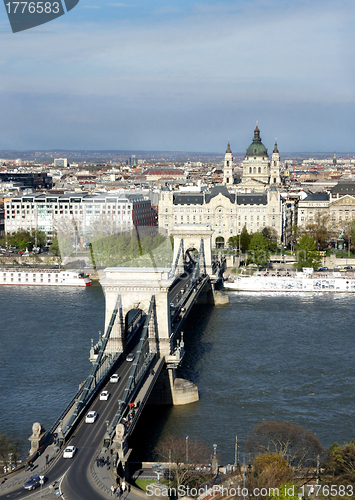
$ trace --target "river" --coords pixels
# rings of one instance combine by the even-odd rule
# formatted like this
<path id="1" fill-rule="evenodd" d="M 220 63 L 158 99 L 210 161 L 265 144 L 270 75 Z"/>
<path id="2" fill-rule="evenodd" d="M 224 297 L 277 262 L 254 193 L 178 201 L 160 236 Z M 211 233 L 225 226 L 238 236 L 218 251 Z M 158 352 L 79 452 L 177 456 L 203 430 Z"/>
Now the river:
<path id="1" fill-rule="evenodd" d="M 342 443 L 354 438 L 354 391 L 355 381 L 354 348 L 355 296 L 348 294 L 260 294 L 231 292 L 229 304 L 215 307 L 199 306 L 194 308 L 184 329 L 186 352 L 180 374 L 196 383 L 200 391 L 200 402 L 180 407 L 147 407 L 132 443 L 135 458 L 150 458 L 155 444 L 167 434 L 196 437 L 211 447 L 215 442 L 224 463 L 233 462 L 235 438 L 237 434 L 241 450 L 246 437 L 255 425 L 270 419 L 289 420 L 316 432 L 324 447 L 335 441 Z M 45 287 L 0 287 L 0 304 L 2 315 L 0 335 L 1 349 L 1 381 L 0 404 L 2 418 L 0 431 L 27 442 L 34 420 L 48 428 L 76 391 L 80 382 L 85 379 L 91 366 L 88 360 L 91 337 L 96 341 L 104 325 L 104 296 L 98 284 L 86 289 Z"/>

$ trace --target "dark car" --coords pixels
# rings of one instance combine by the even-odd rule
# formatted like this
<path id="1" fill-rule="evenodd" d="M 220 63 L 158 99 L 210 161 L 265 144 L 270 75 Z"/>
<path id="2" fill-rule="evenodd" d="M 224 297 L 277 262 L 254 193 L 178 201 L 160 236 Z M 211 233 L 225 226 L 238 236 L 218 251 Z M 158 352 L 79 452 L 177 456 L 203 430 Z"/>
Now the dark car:
<path id="1" fill-rule="evenodd" d="M 328 267 L 322 267 L 318 269 L 317 268 L 317 272 L 328 271 Z"/>
<path id="2" fill-rule="evenodd" d="M 31 477 L 25 482 L 24 487 L 24 488 L 28 490 L 32 490 L 38 487 L 41 483 L 40 484 L 41 479 L 44 480 L 44 477 L 42 476 L 37 475 Z"/>

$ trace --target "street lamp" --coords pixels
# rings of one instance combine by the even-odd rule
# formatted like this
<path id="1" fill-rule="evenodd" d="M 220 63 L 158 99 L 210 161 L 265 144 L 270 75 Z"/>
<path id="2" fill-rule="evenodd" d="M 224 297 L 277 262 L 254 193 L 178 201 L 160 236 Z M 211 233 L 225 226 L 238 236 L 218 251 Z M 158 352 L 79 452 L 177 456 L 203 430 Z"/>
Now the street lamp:
<path id="1" fill-rule="evenodd" d="M 189 460 L 188 455 L 188 441 L 189 437 L 187 435 L 186 437 L 186 463 L 187 465 Z"/>

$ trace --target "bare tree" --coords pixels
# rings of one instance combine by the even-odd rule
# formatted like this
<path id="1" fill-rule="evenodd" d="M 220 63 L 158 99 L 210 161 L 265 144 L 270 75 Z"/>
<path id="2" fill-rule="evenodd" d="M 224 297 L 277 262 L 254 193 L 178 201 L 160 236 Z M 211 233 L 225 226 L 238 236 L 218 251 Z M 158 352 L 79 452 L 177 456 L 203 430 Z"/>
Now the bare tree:
<path id="1" fill-rule="evenodd" d="M 332 232 L 330 228 L 330 218 L 329 214 L 325 213 L 316 213 L 314 223 L 307 224 L 305 232 L 315 240 L 318 250 L 324 248 L 325 248 L 332 236 Z"/>
<path id="2" fill-rule="evenodd" d="M 201 476 L 201 471 L 203 471 L 203 467 L 209 460 L 207 449 L 204 444 L 194 438 L 186 437 L 176 437 L 169 434 L 162 442 L 158 444 L 154 451 L 157 458 L 163 462 L 171 462 L 171 469 L 175 478 L 177 486 L 189 484 L 193 479 L 195 480 Z"/>
<path id="3" fill-rule="evenodd" d="M 247 451 L 257 453 L 274 453 L 282 455 L 291 465 L 300 468 L 309 465 L 313 465 L 317 456 L 323 453 L 324 449 L 315 433 L 302 427 L 287 421 L 281 422 L 275 420 L 271 420 L 258 425 L 253 429 L 252 434 L 248 435 L 246 442 L 246 447 Z"/>

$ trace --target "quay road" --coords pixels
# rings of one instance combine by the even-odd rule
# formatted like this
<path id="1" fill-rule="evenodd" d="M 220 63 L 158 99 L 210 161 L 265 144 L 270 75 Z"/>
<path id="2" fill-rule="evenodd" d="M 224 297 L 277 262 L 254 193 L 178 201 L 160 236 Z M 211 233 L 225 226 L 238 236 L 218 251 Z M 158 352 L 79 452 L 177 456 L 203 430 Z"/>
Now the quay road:
<path id="1" fill-rule="evenodd" d="M 90 464 L 98 455 L 103 446 L 103 440 L 106 430 L 106 420 L 112 421 L 118 409 L 118 400 L 122 398 L 125 387 L 127 383 L 132 364 L 124 359 L 115 371 L 121 377 L 118 383 L 108 383 L 99 391 L 106 390 L 111 394 L 107 401 L 99 401 L 99 393 L 92 404 L 87 409 L 82 420 L 65 446 L 73 445 L 77 448 L 77 452 L 72 459 L 63 459 L 64 445 L 59 452 L 60 458 L 55 460 L 54 466 L 44 473 L 46 478 L 44 489 L 55 482 L 60 483 L 61 492 L 66 500 L 86 500 L 107 498 L 107 494 L 101 493 L 94 485 L 90 471 Z M 39 498 L 39 489 L 35 493 L 24 490 L 23 485 L 14 490 L 0 493 L 0 498 L 14 499 Z M 99 414 L 94 424 L 85 424 L 85 415 L 91 410 L 95 410 Z M 130 352 L 135 352 L 140 336 L 136 335 L 130 345 Z M 104 457 L 111 456 L 107 450 Z M 32 475 L 36 475 L 36 469 L 34 469 Z M 134 498 L 134 494 L 130 494 L 130 498 Z"/>

